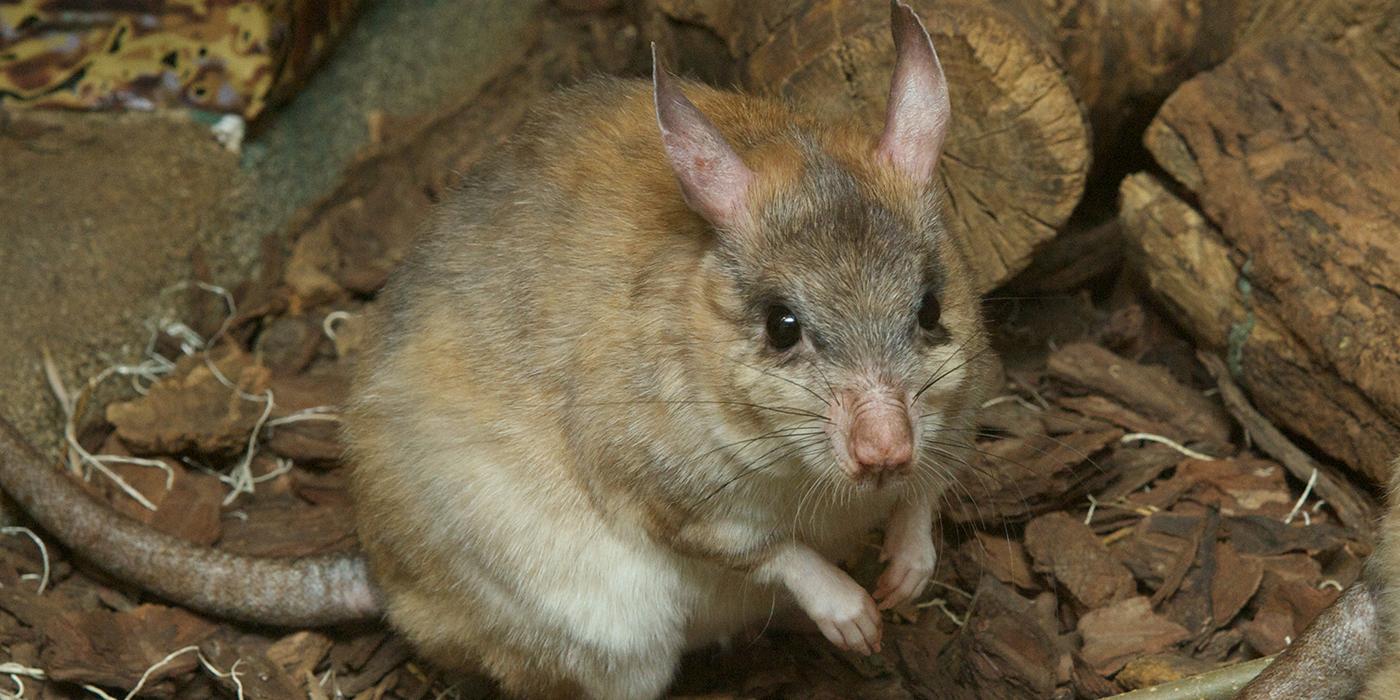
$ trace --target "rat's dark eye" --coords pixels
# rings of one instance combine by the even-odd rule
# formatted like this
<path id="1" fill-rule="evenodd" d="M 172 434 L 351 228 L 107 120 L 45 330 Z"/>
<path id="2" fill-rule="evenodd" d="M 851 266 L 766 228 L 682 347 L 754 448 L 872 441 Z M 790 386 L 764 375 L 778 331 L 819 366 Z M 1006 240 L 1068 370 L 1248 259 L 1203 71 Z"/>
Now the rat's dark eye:
<path id="1" fill-rule="evenodd" d="M 921 328 L 926 331 L 932 332 L 938 330 L 941 316 L 941 306 L 934 292 L 930 291 L 924 294 L 918 314 L 918 321 Z"/>
<path id="2" fill-rule="evenodd" d="M 786 350 L 796 344 L 801 336 L 801 326 L 793 312 L 785 306 L 779 305 L 774 305 L 769 308 L 765 325 L 768 340 L 772 347 L 778 350 Z"/>

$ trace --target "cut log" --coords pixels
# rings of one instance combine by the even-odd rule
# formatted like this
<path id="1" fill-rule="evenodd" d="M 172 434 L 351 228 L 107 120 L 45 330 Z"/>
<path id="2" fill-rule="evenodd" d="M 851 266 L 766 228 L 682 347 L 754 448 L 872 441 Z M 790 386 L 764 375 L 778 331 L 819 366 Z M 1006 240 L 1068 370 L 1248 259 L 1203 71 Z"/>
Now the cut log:
<path id="1" fill-rule="evenodd" d="M 1351 56 L 1370 88 L 1388 98 L 1391 105 L 1400 91 L 1395 68 L 1400 60 L 1400 7 L 1393 0 L 1042 0 L 1055 19 L 1055 32 L 1065 64 L 1089 110 L 1095 137 L 1095 157 L 1111 167 L 1124 148 L 1135 148 L 1138 135 L 1174 88 L 1200 71 L 1214 67 L 1240 49 L 1283 38 L 1308 38 L 1325 42 Z"/>
<path id="2" fill-rule="evenodd" d="M 1400 435 L 1400 265 L 1400 135 L 1389 107 L 1378 99 L 1350 57 L 1317 41 L 1287 40 L 1245 49 L 1217 68 L 1186 83 L 1168 99 L 1145 137 L 1149 150 L 1175 183 L 1141 172 L 1122 183 L 1122 219 L 1131 255 L 1172 314 L 1206 347 L 1224 353 L 1230 369 L 1266 416 L 1359 471 L 1383 483 Z"/>
<path id="3" fill-rule="evenodd" d="M 1085 114 L 1060 63 L 1051 16 L 1037 0 L 909 0 L 931 34 L 948 78 L 954 117 L 940 170 L 948 191 L 948 222 L 968 259 L 979 290 L 989 291 L 1028 265 L 1033 251 L 1056 234 L 1080 199 L 1088 166 L 1089 136 Z M 741 0 L 635 0 L 639 24 L 681 67 L 705 78 L 718 74 L 714 66 L 694 63 L 697 30 L 719 40 L 739 66 L 738 77 L 750 90 L 792 98 L 830 119 L 859 119 L 876 134 L 882 124 L 894 56 L 887 3 L 864 0 L 780 0 L 752 3 Z"/>

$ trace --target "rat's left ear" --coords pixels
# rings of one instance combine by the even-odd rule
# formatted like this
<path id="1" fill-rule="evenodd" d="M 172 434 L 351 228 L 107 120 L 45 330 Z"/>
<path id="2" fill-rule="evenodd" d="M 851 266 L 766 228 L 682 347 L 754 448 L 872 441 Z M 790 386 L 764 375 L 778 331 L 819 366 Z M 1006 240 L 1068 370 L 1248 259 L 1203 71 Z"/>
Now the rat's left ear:
<path id="1" fill-rule="evenodd" d="M 683 196 L 689 207 L 716 227 L 732 227 L 747 217 L 747 197 L 754 175 L 718 130 L 682 92 L 660 62 L 653 44 L 653 76 L 655 109 L 663 145 L 670 165 L 679 182 Z"/>
<path id="2" fill-rule="evenodd" d="M 950 114 L 950 107 L 946 79 L 928 33 L 911 8 L 898 0 L 891 0 L 892 30 L 896 48 L 896 60 L 887 108 L 886 126 L 878 144 L 878 154 L 887 159 L 899 170 L 917 182 L 924 184 L 931 180 L 944 143 Z"/>

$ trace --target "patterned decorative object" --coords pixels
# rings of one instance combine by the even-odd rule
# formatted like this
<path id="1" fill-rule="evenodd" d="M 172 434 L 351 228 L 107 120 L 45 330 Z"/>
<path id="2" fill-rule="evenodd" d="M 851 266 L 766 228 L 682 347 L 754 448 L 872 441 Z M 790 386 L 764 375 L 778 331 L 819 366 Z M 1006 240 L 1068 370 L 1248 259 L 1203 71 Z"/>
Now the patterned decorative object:
<path id="1" fill-rule="evenodd" d="M 352 17 L 361 0 L 0 0 L 0 107 L 53 107 L 83 109 L 152 109 L 157 107 L 180 106 L 240 115 L 250 120 L 300 85 Z"/>

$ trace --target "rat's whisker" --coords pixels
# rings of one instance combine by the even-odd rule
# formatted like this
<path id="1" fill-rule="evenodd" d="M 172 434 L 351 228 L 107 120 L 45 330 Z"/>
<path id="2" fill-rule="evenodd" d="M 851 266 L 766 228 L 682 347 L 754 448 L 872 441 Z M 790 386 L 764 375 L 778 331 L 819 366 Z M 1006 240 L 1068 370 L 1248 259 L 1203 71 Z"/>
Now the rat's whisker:
<path id="1" fill-rule="evenodd" d="M 956 365 L 940 372 L 936 372 L 934 376 L 919 389 L 914 395 L 914 399 L 917 399 L 944 378 L 975 361 L 979 359 L 991 351 L 990 346 L 984 346 L 981 350 L 966 357 Z"/>
<path id="2" fill-rule="evenodd" d="M 735 406 L 767 411 L 787 415 L 806 417 L 822 420 L 828 420 L 825 416 L 813 411 L 797 407 L 785 406 L 773 406 L 749 402 L 729 400 L 685 399 L 631 399 L 627 400 L 586 402 L 569 402 L 570 406 L 577 407 L 619 406 L 630 405 L 714 405 Z"/>
<path id="3" fill-rule="evenodd" d="M 826 439 L 825 435 L 812 437 L 792 443 L 796 447 L 774 458 L 760 464 L 755 465 L 752 463 L 734 476 L 726 480 L 716 487 L 698 502 L 695 507 L 703 506 L 721 492 L 741 479 L 745 477 L 759 472 L 770 467 L 793 454 L 798 450 L 807 445 L 809 441 L 819 442 Z M 786 445 L 781 445 L 758 457 L 762 459 L 772 452 Z"/>
<path id="4" fill-rule="evenodd" d="M 1105 468 L 1093 459 L 1092 455 L 1085 452 L 1074 445 L 1047 434 L 1040 433 L 1029 437 L 1051 441 L 1055 446 L 1062 448 L 1081 461 L 1087 463 L 1100 473 L 1105 473 Z M 1021 443 L 1041 456 L 1049 454 L 1050 450 L 1037 445 L 1027 439 Z M 940 433 L 972 432 L 976 429 L 950 427 L 940 428 Z M 972 449 L 976 449 L 973 443 L 961 443 Z M 987 454 L 994 457 L 999 455 Z"/>
<path id="5" fill-rule="evenodd" d="M 801 389 L 814 397 L 824 405 L 828 404 L 828 399 L 824 398 L 816 391 L 802 383 L 797 381 L 777 374 L 752 364 L 744 362 L 736 358 L 717 351 L 705 350 L 719 357 L 769 377 L 785 382 Z"/>

